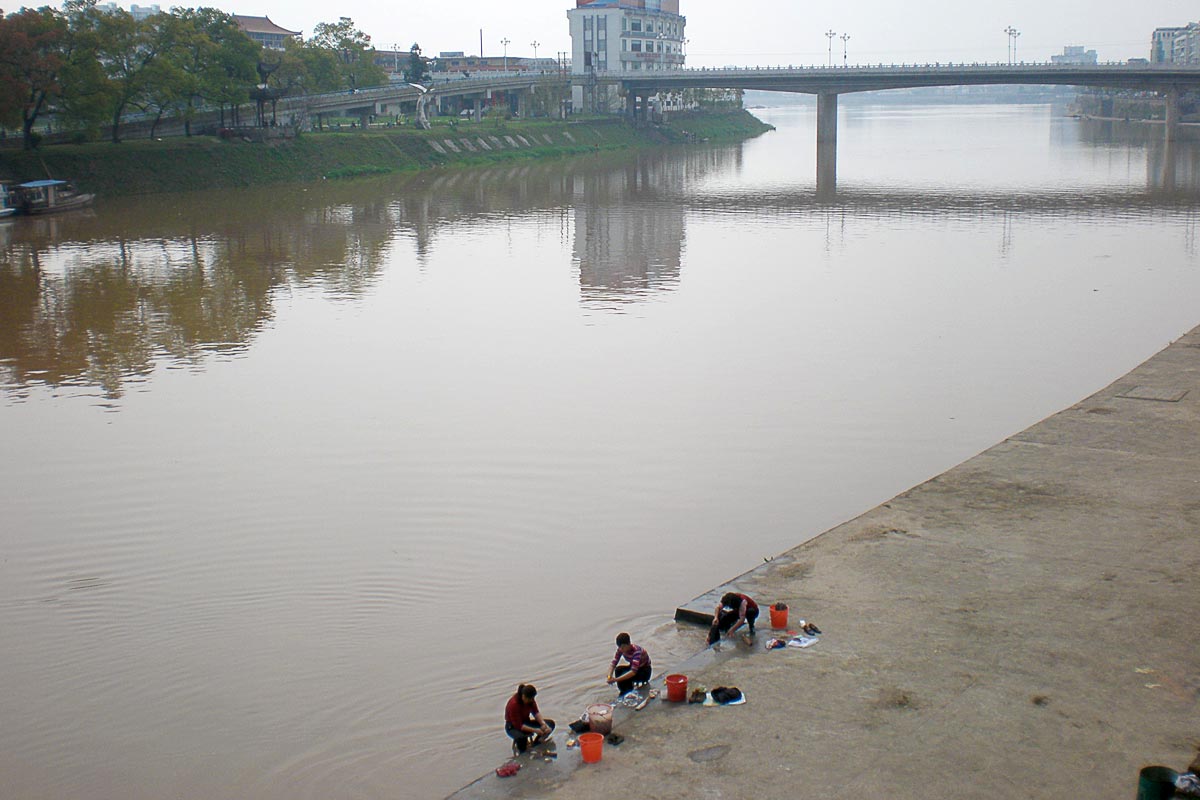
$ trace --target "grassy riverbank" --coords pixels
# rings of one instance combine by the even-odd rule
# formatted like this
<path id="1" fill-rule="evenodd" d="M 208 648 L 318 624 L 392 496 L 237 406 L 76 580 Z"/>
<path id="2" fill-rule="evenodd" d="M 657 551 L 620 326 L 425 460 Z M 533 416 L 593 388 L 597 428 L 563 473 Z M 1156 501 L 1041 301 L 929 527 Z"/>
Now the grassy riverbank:
<path id="1" fill-rule="evenodd" d="M 740 141 L 771 129 L 746 111 L 722 113 L 702 112 L 676 115 L 663 125 L 636 128 L 613 118 L 574 120 L 493 120 L 439 124 L 429 131 L 405 128 L 313 132 L 293 139 L 264 143 L 220 140 L 206 137 L 50 146 L 36 151 L 0 151 L 0 178 L 19 181 L 49 177 L 73 179 L 85 189 L 107 196 L 243 187 L 274 183 L 301 182 L 459 165 L 491 164 L 515 160 L 563 157 L 606 150 L 626 149 L 693 141 Z"/>

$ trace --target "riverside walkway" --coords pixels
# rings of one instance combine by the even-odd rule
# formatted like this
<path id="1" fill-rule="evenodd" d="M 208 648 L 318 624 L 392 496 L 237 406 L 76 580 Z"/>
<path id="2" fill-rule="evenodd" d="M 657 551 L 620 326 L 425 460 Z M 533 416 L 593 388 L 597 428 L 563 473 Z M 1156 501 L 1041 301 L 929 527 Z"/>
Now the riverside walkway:
<path id="1" fill-rule="evenodd" d="M 654 700 L 645 710 L 617 717 L 620 747 L 605 746 L 601 763 L 579 766 L 579 754 L 559 742 L 557 763 L 534 762 L 512 779 L 485 776 L 455 797 L 674 798 L 1081 798 L 1131 800 L 1137 793 L 1139 768 L 1156 763 L 1183 770 L 1200 746 L 1200 403 L 1200 331 L 1198 327 L 1113 384 L 946 472 L 732 581 L 764 606 L 756 646 L 720 644 L 669 671 L 686 673 L 691 686 L 738 685 L 748 698 L 744 706 L 712 708 Z M 824 631 L 818 644 L 805 649 L 763 650 L 770 633 L 767 605 L 780 599 Z M 696 628 L 697 649 L 703 648 L 704 630 Z"/>

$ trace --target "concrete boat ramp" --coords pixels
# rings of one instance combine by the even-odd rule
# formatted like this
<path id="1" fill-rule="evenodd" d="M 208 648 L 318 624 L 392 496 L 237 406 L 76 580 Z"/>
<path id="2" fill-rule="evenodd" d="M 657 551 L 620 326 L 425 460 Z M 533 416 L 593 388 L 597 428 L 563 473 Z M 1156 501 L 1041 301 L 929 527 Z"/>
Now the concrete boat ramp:
<path id="1" fill-rule="evenodd" d="M 453 796 L 463 798 L 840 798 L 1135 798 L 1140 768 L 1158 763 L 1181 771 L 1200 746 L 1200 331 L 1195 329 L 1107 388 L 925 483 L 743 575 L 729 585 L 758 599 L 763 611 L 754 645 L 721 643 L 668 670 L 688 675 L 691 686 L 739 686 L 748 698 L 745 705 L 713 708 L 655 700 L 641 712 L 620 711 L 614 723 L 625 743 L 604 749 L 602 762 L 581 766 L 578 749 L 566 750 L 561 729 L 556 760 L 528 759 L 529 768 L 508 779 L 488 775 Z M 792 616 L 816 622 L 824 633 L 813 647 L 767 650 L 769 603 L 786 601 Z M 710 615 L 724 586 L 681 607 L 681 616 Z"/>

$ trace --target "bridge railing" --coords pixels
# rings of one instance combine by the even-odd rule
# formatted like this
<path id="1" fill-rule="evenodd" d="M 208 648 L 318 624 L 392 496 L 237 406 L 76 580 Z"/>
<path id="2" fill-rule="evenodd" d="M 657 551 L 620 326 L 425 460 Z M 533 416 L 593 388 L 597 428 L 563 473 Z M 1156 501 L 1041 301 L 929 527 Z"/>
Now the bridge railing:
<path id="1" fill-rule="evenodd" d="M 1094 64 L 1076 64 L 1045 61 L 1023 61 L 1014 63 L 996 62 L 964 62 L 886 63 L 842 65 L 777 65 L 755 66 L 696 67 L 656 70 L 636 75 L 626 71 L 612 70 L 596 71 L 597 77 L 608 78 L 620 77 L 634 80 L 647 77 L 722 73 L 743 74 L 750 72 L 814 72 L 836 74 L 885 70 L 889 71 L 962 70 L 1015 70 L 1050 69 L 1068 71 L 1101 68 L 1117 68 L 1130 71 L 1179 70 L 1182 65 L 1174 64 L 1149 64 L 1107 61 Z M 1200 71 L 1200 66 L 1182 66 Z"/>

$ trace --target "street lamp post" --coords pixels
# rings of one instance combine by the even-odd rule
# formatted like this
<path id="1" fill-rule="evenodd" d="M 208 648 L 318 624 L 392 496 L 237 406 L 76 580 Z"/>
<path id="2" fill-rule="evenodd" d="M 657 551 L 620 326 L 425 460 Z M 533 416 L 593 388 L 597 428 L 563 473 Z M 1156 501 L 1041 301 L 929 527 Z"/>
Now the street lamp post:
<path id="1" fill-rule="evenodd" d="M 535 62 L 537 59 L 537 54 L 538 48 L 541 43 L 535 40 L 531 44 L 532 49 L 533 47 Z"/>
<path id="2" fill-rule="evenodd" d="M 1010 25 L 1003 30 L 1008 35 L 1008 62 L 1011 66 L 1016 60 L 1016 38 L 1020 35 L 1019 31 Z"/>
<path id="3" fill-rule="evenodd" d="M 828 66 L 832 67 L 832 41 L 837 36 L 836 32 L 831 29 L 823 34 L 827 37 L 829 46 L 828 49 Z"/>
<path id="4" fill-rule="evenodd" d="M 844 33 L 839 37 L 843 43 L 843 66 L 846 67 L 848 66 L 847 61 L 847 45 L 848 41 L 851 37 L 848 33 Z"/>
<path id="5" fill-rule="evenodd" d="M 504 57 L 503 66 L 504 72 L 507 72 L 507 46 L 512 42 L 506 37 L 501 40 L 504 50 Z"/>

